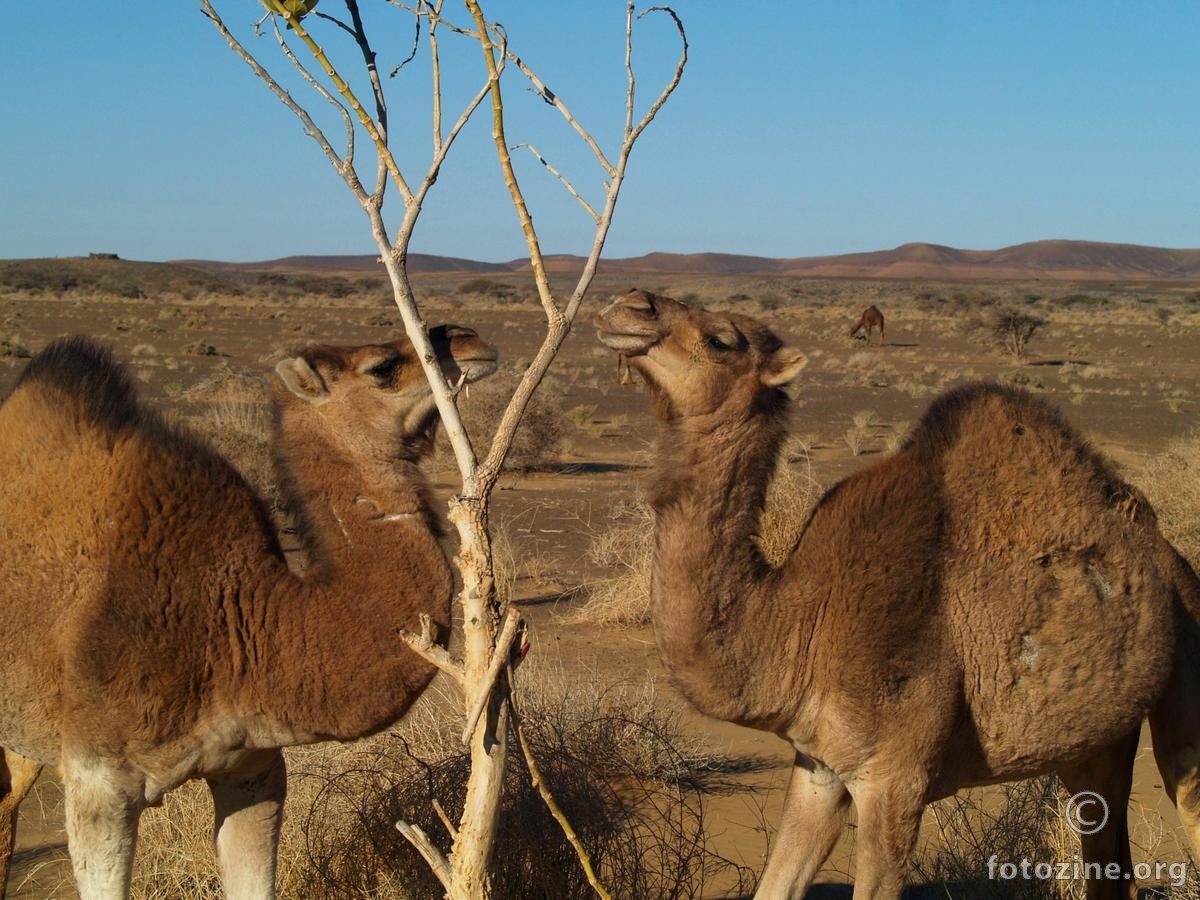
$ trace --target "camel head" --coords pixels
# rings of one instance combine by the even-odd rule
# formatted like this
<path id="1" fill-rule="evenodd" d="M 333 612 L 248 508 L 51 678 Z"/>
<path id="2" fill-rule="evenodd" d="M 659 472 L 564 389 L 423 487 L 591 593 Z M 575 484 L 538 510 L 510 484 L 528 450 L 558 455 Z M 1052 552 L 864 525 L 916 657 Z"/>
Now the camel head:
<path id="1" fill-rule="evenodd" d="M 317 345 L 306 348 L 275 366 L 280 382 L 275 388 L 276 407 L 284 417 L 290 411 L 305 416 L 311 427 L 323 427 L 376 453 L 417 461 L 431 450 L 438 420 L 435 402 L 416 351 L 405 336 L 391 342 L 358 346 Z M 498 355 L 494 346 L 480 338 L 473 329 L 451 324 L 429 328 L 429 337 L 446 379 L 453 384 L 468 384 L 495 372 Z"/>
<path id="2" fill-rule="evenodd" d="M 600 311 L 595 320 L 602 343 L 628 358 L 629 364 L 641 374 L 651 391 L 656 415 L 663 420 L 725 414 L 741 417 L 765 404 L 774 405 L 783 400 L 782 387 L 794 379 L 807 363 L 804 355 L 787 348 L 770 329 L 749 316 L 707 312 L 666 297 L 634 289 Z"/>

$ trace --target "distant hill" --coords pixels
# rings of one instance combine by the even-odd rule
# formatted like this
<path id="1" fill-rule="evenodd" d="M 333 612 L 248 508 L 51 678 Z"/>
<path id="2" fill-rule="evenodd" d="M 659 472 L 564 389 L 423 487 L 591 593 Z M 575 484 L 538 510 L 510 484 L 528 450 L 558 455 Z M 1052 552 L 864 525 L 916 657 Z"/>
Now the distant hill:
<path id="1" fill-rule="evenodd" d="M 610 274 L 635 273 L 856 278 L 869 279 L 1127 281 L 1200 279 L 1200 250 L 1160 248 L 1136 245 L 1064 240 L 1044 240 L 993 250 L 966 250 L 928 243 L 909 243 L 890 250 L 816 257 L 778 258 L 716 253 L 679 254 L 654 253 L 632 258 L 603 258 L 600 269 Z M 296 256 L 262 262 L 230 263 L 191 260 L 182 262 L 192 266 L 252 272 L 375 273 L 382 271 L 375 255 Z M 415 273 L 485 273 L 528 272 L 528 260 L 495 263 L 411 253 L 408 267 Z M 557 272 L 581 270 L 585 260 L 574 255 L 547 256 L 548 269 Z"/>

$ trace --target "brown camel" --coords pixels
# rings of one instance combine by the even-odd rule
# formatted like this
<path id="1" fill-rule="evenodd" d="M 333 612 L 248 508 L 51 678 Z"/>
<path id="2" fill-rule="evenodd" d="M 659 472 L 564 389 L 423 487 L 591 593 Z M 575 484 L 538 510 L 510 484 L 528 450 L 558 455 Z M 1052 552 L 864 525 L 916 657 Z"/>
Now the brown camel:
<path id="1" fill-rule="evenodd" d="M 84 900 L 127 896 L 139 814 L 187 779 L 206 778 L 214 800 L 216 854 L 227 897 L 273 897 L 276 848 L 286 783 L 282 746 L 367 736 L 398 720 L 433 677 L 433 667 L 402 644 L 397 631 L 419 628 L 420 613 L 447 630 L 453 580 L 417 463 L 429 450 L 437 421 L 436 405 L 409 341 L 355 347 L 314 346 L 278 364 L 274 396 L 280 478 L 298 515 L 311 566 L 303 579 L 290 572 L 262 501 L 221 456 L 138 401 L 129 377 L 107 352 L 81 337 L 57 341 L 32 360 L 0 410 L 0 605 L 0 741 L 4 765 L 0 787 L 0 887 L 10 862 L 17 807 L 43 764 L 59 766 L 65 787 L 68 843 L 78 889 Z M 474 380 L 495 370 L 496 351 L 466 327 L 440 326 L 429 333 L 447 378 Z"/>
<path id="2" fill-rule="evenodd" d="M 872 304 L 864 310 L 857 325 L 850 331 L 849 335 L 852 339 L 862 331 L 865 340 L 869 342 L 870 336 L 876 327 L 879 331 L 879 346 L 883 345 L 885 340 L 884 325 L 884 315 Z"/>
<path id="3" fill-rule="evenodd" d="M 975 383 L 936 399 L 899 453 L 841 481 L 817 504 L 787 562 L 772 569 L 754 541 L 767 488 L 786 430 L 788 399 L 782 387 L 798 375 L 806 360 L 751 317 L 698 311 L 667 298 L 634 290 L 597 316 L 600 339 L 642 374 L 663 429 L 663 462 L 652 499 L 656 515 L 651 614 L 663 666 L 702 713 L 781 735 L 797 754 L 783 817 L 757 896 L 801 898 L 840 834 L 851 801 L 858 813 L 855 900 L 899 898 L 924 806 L 961 788 L 1057 771 L 1072 793 L 1089 790 L 1103 795 L 1112 813 L 1104 827 L 1083 839 L 1084 859 L 1131 871 L 1125 818 L 1139 724 L 1157 700 L 1151 719 L 1160 769 L 1194 841 L 1198 833 L 1197 728 L 1200 722 L 1194 661 L 1200 653 L 1194 616 L 1200 612 L 1200 584 L 1189 566 L 1160 535 L 1152 509 L 1049 406 L 1016 389 Z M 1088 881 L 1088 897 L 1133 897 L 1133 881 Z"/>

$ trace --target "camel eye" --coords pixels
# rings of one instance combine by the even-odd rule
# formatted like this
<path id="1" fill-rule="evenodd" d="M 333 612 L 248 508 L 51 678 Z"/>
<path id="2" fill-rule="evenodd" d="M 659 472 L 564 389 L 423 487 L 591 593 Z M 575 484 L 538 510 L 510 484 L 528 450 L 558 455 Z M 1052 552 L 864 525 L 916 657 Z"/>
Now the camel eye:
<path id="1" fill-rule="evenodd" d="M 394 381 L 396 373 L 402 358 L 398 356 L 393 356 L 384 359 L 365 369 L 363 373 L 369 376 L 382 385 L 387 385 Z"/>
<path id="2" fill-rule="evenodd" d="M 706 335 L 704 339 L 706 345 L 713 350 L 722 351 L 727 351 L 734 348 L 716 335 Z"/>

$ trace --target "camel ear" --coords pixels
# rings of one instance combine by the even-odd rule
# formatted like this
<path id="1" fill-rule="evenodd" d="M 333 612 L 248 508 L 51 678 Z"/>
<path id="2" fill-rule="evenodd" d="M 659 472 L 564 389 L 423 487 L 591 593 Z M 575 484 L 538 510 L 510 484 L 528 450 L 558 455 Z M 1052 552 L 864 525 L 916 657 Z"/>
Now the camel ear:
<path id="1" fill-rule="evenodd" d="M 307 360 L 302 357 L 283 359 L 276 365 L 276 372 L 290 392 L 313 405 L 319 405 L 329 400 L 329 392 L 325 382 L 318 372 L 311 367 Z"/>
<path id="2" fill-rule="evenodd" d="M 808 363 L 807 359 L 801 352 L 784 348 L 780 348 L 774 352 L 761 373 L 760 379 L 763 384 L 770 387 L 781 387 L 795 379 Z"/>

